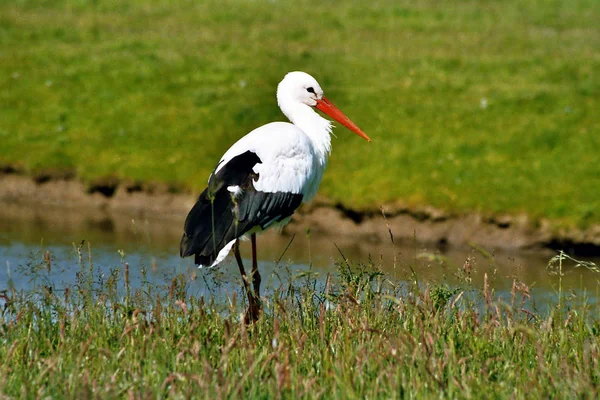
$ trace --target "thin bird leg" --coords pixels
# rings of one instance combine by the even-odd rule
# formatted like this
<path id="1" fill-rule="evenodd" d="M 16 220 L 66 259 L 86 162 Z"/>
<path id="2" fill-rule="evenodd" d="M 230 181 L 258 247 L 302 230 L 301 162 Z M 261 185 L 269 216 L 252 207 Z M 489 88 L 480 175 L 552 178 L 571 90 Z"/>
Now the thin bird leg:
<path id="1" fill-rule="evenodd" d="M 244 318 L 244 322 L 247 324 L 255 322 L 258 318 L 258 311 L 260 310 L 260 306 L 258 301 L 250 287 L 248 276 L 246 274 L 243 264 L 239 249 L 239 240 L 236 241 L 233 247 L 234 249 L 234 254 L 241 274 L 244 287 L 248 298 L 249 306 Z"/>
<path id="2" fill-rule="evenodd" d="M 253 284 L 254 292 L 257 298 L 260 299 L 260 293 L 261 277 L 258 268 L 257 258 L 256 239 L 256 234 L 252 232 L 251 236 L 252 252 L 252 280 Z"/>
<path id="3" fill-rule="evenodd" d="M 254 289 L 252 293 L 253 299 L 249 306 L 248 313 L 248 318 L 253 322 L 257 321 L 260 315 L 261 309 L 262 307 L 260 297 L 260 291 L 261 277 L 258 268 L 256 252 L 256 235 L 251 233 L 252 253 L 252 267 L 251 276 L 252 280 L 253 288 Z"/>
<path id="4" fill-rule="evenodd" d="M 249 280 L 246 274 L 245 270 L 240 253 L 239 248 L 239 240 L 236 240 L 233 247 L 234 251 L 234 254 L 241 274 L 244 287 L 248 297 L 250 303 L 252 301 L 250 293 L 251 291 L 249 283 Z"/>

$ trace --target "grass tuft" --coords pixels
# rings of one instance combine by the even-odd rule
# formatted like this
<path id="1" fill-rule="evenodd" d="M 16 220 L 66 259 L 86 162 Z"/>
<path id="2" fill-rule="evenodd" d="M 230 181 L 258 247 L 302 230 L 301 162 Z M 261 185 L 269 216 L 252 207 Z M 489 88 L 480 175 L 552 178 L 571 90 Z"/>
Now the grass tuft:
<path id="1" fill-rule="evenodd" d="M 90 250 L 77 245 L 79 275 L 75 284 L 61 289 L 43 280 L 55 261 L 49 252 L 27 267 L 38 284 L 32 292 L 4 291 L 0 297 L 0 394 L 8 397 L 99 398 L 217 397 L 276 398 L 440 398 L 559 398 L 598 397 L 600 384 L 600 317 L 587 299 L 566 300 L 542 313 L 528 308 L 531 298 L 528 286 L 515 280 L 509 298 L 500 298 L 489 287 L 487 277 L 479 289 L 467 277 L 457 285 L 397 281 L 385 275 L 374 264 L 354 265 L 346 261 L 340 262 L 337 273 L 320 283 L 309 273 L 283 283 L 264 298 L 265 315 L 249 328 L 242 323 L 242 308 L 235 293 L 224 302 L 214 298 L 195 297 L 189 293 L 189 276 L 174 274 L 163 287 L 143 279 L 137 287 L 128 278 L 130 266 L 125 262 L 105 277 L 94 272 Z"/>

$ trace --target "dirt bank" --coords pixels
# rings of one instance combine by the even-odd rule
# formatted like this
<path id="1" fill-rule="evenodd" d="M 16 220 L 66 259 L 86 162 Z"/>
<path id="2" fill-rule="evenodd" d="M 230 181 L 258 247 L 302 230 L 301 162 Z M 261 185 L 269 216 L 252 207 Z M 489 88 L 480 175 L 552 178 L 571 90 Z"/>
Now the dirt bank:
<path id="1" fill-rule="evenodd" d="M 307 227 L 313 232 L 346 236 L 374 243 L 390 240 L 390 231 L 396 243 L 403 244 L 415 242 L 433 243 L 439 246 L 462 246 L 474 244 L 490 249 L 501 249 L 516 250 L 550 248 L 566 250 L 574 254 L 594 256 L 600 255 L 600 224 L 586 230 L 570 229 L 553 229 L 548 221 L 531 221 L 526 215 L 512 216 L 488 216 L 479 214 L 453 215 L 433 208 L 411 209 L 399 206 L 382 206 L 380 210 L 361 212 L 349 209 L 318 197 L 311 205 L 302 207 L 294 216 L 292 222 L 285 228 L 287 232 L 306 232 Z M 27 205 L 38 208 L 47 206 L 72 209 L 98 209 L 99 216 L 115 213 L 137 216 L 168 217 L 181 217 L 182 222 L 197 196 L 189 193 L 179 193 L 165 186 L 112 181 L 108 180 L 91 185 L 86 185 L 70 176 L 46 176 L 34 178 L 12 171 L 0 172 L 0 203 Z"/>

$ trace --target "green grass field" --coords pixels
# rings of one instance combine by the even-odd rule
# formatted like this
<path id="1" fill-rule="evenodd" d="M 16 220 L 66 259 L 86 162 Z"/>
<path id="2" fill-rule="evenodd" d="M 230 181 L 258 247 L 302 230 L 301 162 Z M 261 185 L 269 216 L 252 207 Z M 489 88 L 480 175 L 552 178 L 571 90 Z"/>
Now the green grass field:
<path id="1" fill-rule="evenodd" d="M 304 398 L 327 399 L 402 398 L 498 398 L 551 398 L 555 399 L 596 398 L 600 395 L 600 318 L 596 301 L 581 294 L 567 294 L 561 285 L 560 275 L 555 275 L 560 304 L 538 312 L 529 297 L 530 289 L 522 282 L 514 281 L 511 292 L 501 300 L 488 286 L 474 287 L 465 268 L 452 271 L 462 280 L 452 288 L 443 283 L 417 284 L 415 275 L 401 286 L 395 280 L 381 274 L 375 265 L 352 267 L 341 263 L 338 274 L 322 286 L 310 274 L 285 282 L 264 299 L 265 314 L 255 325 L 247 327 L 239 321 L 242 307 L 233 295 L 229 306 L 189 294 L 189 276 L 175 275 L 164 287 L 148 283 L 132 288 L 124 264 L 113 268 L 108 276 L 98 276 L 91 255 L 81 254 L 77 284 L 61 288 L 44 282 L 47 272 L 65 263 L 49 255 L 27 266 L 38 283 L 37 290 L 25 293 L 9 290 L 0 294 L 0 397 L 12 398 Z M 492 273 L 486 282 L 497 278 Z"/>
<path id="2" fill-rule="evenodd" d="M 535 218 L 547 217 L 557 224 L 588 226 L 600 223 L 600 78 L 600 3 L 596 0 L 411 2 L 403 4 L 393 1 L 360 2 L 350 1 L 149 1 L 86 0 L 40 1 L 0 1 L 0 164 L 14 166 L 30 173 L 70 171 L 87 182 L 109 178 L 168 183 L 177 188 L 200 191 L 223 151 L 244 133 L 267 122 L 284 119 L 276 105 L 274 91 L 279 80 L 290 70 L 306 70 L 319 80 L 329 97 L 375 140 L 370 145 L 340 127 L 320 193 L 353 209 L 372 209 L 395 200 L 410 206 L 431 205 L 453 212 L 526 213 Z"/>

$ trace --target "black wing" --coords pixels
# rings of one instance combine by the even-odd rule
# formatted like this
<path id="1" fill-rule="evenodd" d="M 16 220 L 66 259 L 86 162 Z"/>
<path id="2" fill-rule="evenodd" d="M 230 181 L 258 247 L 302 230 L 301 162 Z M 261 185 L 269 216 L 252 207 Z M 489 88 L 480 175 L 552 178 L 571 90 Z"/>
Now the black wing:
<path id="1" fill-rule="evenodd" d="M 218 172 L 211 175 L 208 186 L 202 193 L 186 219 L 180 247 L 180 257 L 195 255 L 195 263 L 202 265 L 212 265 L 220 250 L 231 241 L 238 238 L 258 225 L 264 230 L 273 222 L 279 222 L 292 215 L 296 208 L 301 204 L 303 196 L 299 194 L 281 192 L 269 193 L 255 190 L 253 183 L 259 177 L 252 169 L 257 163 L 261 163 L 260 158 L 254 152 L 248 151 L 229 160 Z M 238 186 L 242 189 L 242 193 L 236 197 L 226 188 L 230 186 Z"/>

